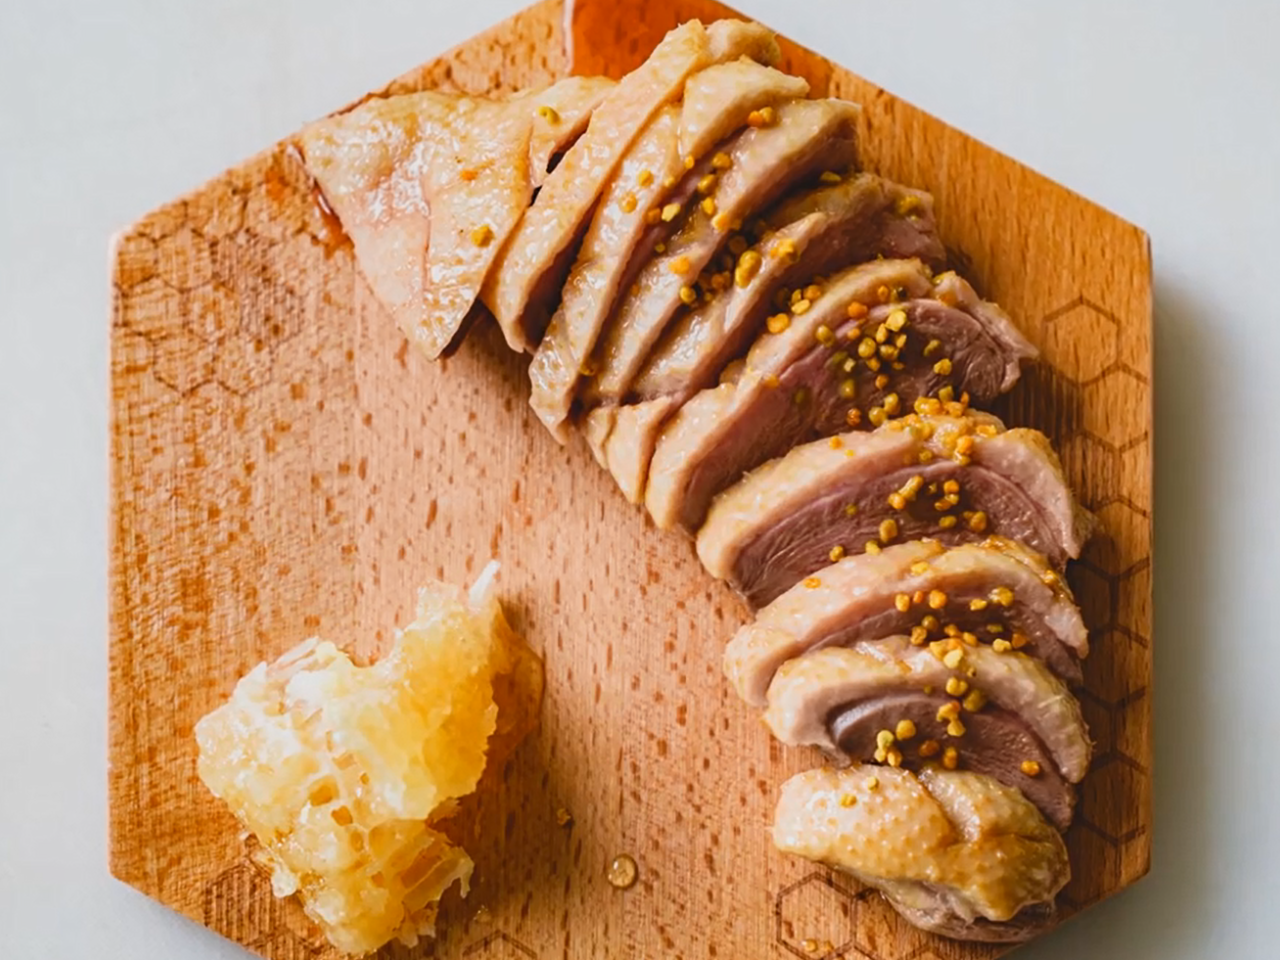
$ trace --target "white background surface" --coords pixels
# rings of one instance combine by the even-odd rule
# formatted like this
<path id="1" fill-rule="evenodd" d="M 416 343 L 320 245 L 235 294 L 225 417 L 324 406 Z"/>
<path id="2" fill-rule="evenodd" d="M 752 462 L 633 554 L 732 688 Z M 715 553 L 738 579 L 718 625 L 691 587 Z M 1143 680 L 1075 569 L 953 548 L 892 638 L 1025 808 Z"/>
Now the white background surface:
<path id="1" fill-rule="evenodd" d="M 1152 236 L 1156 266 L 1157 380 L 1157 833 L 1153 876 L 1022 953 L 1029 960 L 1085 956 L 1131 960 L 1259 960 L 1280 957 L 1280 634 L 1275 627 L 1276 549 L 1280 523 L 1275 430 L 1280 349 L 1280 7 L 1269 0 L 1208 3 L 1075 0 L 1071 3 L 740 0 L 745 10 L 1145 227 Z M 0 960 L 197 960 L 243 956 L 236 948 L 108 878 L 106 868 L 106 690 L 107 238 L 113 230 L 312 119 L 517 10 L 519 0 L 113 0 L 0 0 Z"/>

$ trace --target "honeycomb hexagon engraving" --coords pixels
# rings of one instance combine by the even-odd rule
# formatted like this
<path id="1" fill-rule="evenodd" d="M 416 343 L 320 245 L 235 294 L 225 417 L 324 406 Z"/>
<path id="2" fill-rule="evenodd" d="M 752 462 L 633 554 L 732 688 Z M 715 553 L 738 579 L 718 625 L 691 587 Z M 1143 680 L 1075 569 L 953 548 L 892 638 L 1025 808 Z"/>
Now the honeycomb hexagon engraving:
<path id="1" fill-rule="evenodd" d="M 156 276 L 158 259 L 155 240 L 141 233 L 131 233 L 123 236 L 118 240 L 115 251 L 115 282 L 122 290 L 130 290 L 139 284 Z"/>
<path id="2" fill-rule="evenodd" d="M 1128 702 L 1147 689 L 1145 684 L 1135 684 L 1133 677 L 1139 674 L 1138 668 L 1149 654 L 1133 641 L 1126 631 L 1119 629 L 1107 631 L 1096 631 L 1090 639 L 1092 655 L 1084 661 L 1085 695 L 1109 707 Z"/>
<path id="3" fill-rule="evenodd" d="M 183 311 L 189 319 L 190 329 L 207 342 L 216 343 L 226 336 L 236 333 L 240 322 L 240 304 L 234 292 L 219 282 L 213 281 L 184 294 Z"/>
<path id="4" fill-rule="evenodd" d="M 1065 377 L 1078 383 L 1092 380 L 1116 361 L 1119 322 L 1110 313 L 1082 297 L 1046 315 L 1041 345 L 1044 359 Z"/>
<path id="5" fill-rule="evenodd" d="M 188 205 L 189 218 L 193 229 L 208 240 L 232 236 L 243 228 L 246 202 L 245 191 L 227 177 L 213 182 Z"/>
<path id="6" fill-rule="evenodd" d="M 207 886 L 204 895 L 203 917 L 205 925 L 229 939 L 246 945 L 266 940 L 281 924 L 279 904 L 272 892 L 269 880 L 250 864 L 242 862 L 225 871 Z"/>
<path id="7" fill-rule="evenodd" d="M 1094 513 L 1099 522 L 1099 529 L 1086 550 L 1086 557 L 1093 566 L 1111 576 L 1120 576 L 1141 562 L 1146 560 L 1147 552 L 1142 545 L 1142 533 L 1148 522 L 1147 517 L 1123 500 L 1113 500 L 1094 508 Z"/>
<path id="8" fill-rule="evenodd" d="M 1131 640 L 1145 647 L 1149 645 L 1149 638 L 1142 632 L 1133 628 L 1137 624 L 1150 624 L 1152 620 L 1152 571 L 1149 558 L 1138 562 L 1134 567 L 1130 569 L 1121 581 L 1119 587 L 1116 619 L 1119 626 Z"/>
<path id="9" fill-rule="evenodd" d="M 853 946 L 856 929 L 856 900 L 850 892 L 837 884 L 828 872 L 815 871 L 779 891 L 775 899 L 775 934 L 778 945 L 792 955 L 807 960 L 833 960 L 844 955 Z"/>
<path id="10" fill-rule="evenodd" d="M 214 367 L 214 347 L 186 329 L 176 335 L 165 338 L 154 346 L 154 374 L 157 380 L 182 394 L 187 394 L 213 379 Z"/>
<path id="11" fill-rule="evenodd" d="M 1122 873 L 1122 859 L 1120 846 L 1111 839 L 1098 833 L 1087 820 L 1078 816 L 1066 837 L 1067 844 L 1072 853 L 1073 865 L 1072 878 L 1060 896 L 1058 901 L 1069 908 L 1083 909 L 1115 891 L 1120 886 Z"/>
<path id="12" fill-rule="evenodd" d="M 1118 454 L 1118 485 L 1127 499 L 1137 509 L 1149 512 L 1151 508 L 1149 479 L 1151 471 L 1150 442 L 1145 436 L 1139 440 L 1126 445 Z"/>
<path id="13" fill-rule="evenodd" d="M 504 932 L 496 932 L 489 935 L 466 948 L 464 955 L 475 960 L 537 960 L 537 955 L 532 949 Z"/>
<path id="14" fill-rule="evenodd" d="M 1113 578 L 1084 561 L 1077 561 L 1068 570 L 1068 581 L 1074 593 L 1083 615 L 1085 624 L 1093 636 L 1113 623 L 1116 606 L 1115 595 L 1116 591 Z"/>
<path id="15" fill-rule="evenodd" d="M 209 282 L 213 276 L 213 269 L 208 242 L 188 226 L 184 226 L 161 242 L 157 264 L 157 272 L 163 280 L 176 290 L 188 291 Z"/>
<path id="16" fill-rule="evenodd" d="M 182 334 L 186 330 L 187 318 L 182 309 L 181 299 L 177 291 L 155 275 L 138 283 L 124 298 L 119 311 L 120 320 L 124 327 L 151 340 L 157 340 Z"/>
<path id="17" fill-rule="evenodd" d="M 1081 787 L 1082 800 L 1080 818 L 1083 823 L 1113 844 L 1124 844 L 1138 836 L 1147 829 L 1144 819 L 1146 812 L 1126 800 L 1135 794 L 1135 780 L 1146 776 L 1146 769 L 1120 753 L 1095 765 Z M 1089 811 L 1103 807 L 1112 814 L 1107 824 L 1101 825 L 1090 820 Z"/>
<path id="18" fill-rule="evenodd" d="M 1133 420 L 1123 412 L 1143 408 L 1147 402 L 1147 384 L 1139 375 L 1127 368 L 1121 367 L 1109 371 L 1083 386 L 1082 407 L 1084 428 L 1092 435 L 1116 448 L 1141 437 L 1145 431 L 1133 425 Z"/>

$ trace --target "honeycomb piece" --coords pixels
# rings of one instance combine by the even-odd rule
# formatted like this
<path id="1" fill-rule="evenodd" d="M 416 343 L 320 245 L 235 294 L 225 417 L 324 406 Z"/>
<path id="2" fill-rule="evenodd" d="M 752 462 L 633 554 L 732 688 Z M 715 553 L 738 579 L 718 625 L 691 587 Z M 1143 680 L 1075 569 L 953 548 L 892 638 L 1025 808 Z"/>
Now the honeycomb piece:
<path id="1" fill-rule="evenodd" d="M 239 681 L 229 701 L 196 724 L 199 776 L 258 839 L 254 858 L 270 871 L 276 896 L 298 894 L 306 911 L 336 947 L 351 954 L 370 953 L 395 938 L 410 946 L 433 933 L 440 896 L 457 881 L 465 897 L 473 867 L 472 859 L 435 827 L 455 809 L 457 799 L 474 791 L 490 756 L 507 753 L 532 725 L 541 693 L 541 664 L 508 627 L 491 588 L 496 565 L 492 563 L 469 593 L 435 582 L 421 590 L 416 620 L 397 635 L 393 649 L 373 666 L 358 666 L 330 642 L 311 638 L 269 664 L 261 663 Z"/>

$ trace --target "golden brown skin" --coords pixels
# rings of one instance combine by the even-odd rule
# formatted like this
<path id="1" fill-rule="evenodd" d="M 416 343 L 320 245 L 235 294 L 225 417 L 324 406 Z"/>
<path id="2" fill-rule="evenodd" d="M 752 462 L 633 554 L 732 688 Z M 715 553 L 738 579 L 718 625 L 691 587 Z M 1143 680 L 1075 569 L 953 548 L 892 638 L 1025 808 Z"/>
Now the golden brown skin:
<path id="1" fill-rule="evenodd" d="M 347 112 L 308 125 L 297 138 L 308 169 L 353 242 L 358 262 L 372 288 L 406 333 L 434 359 L 457 337 L 500 250 L 528 207 L 534 188 L 543 182 L 551 156 L 577 138 L 614 83 L 608 79 L 571 77 L 544 89 L 527 91 L 504 101 L 429 91 L 368 101 Z"/>
<path id="2" fill-rule="evenodd" d="M 929 768 L 917 775 L 902 770 L 857 765 L 841 770 L 825 768 L 798 774 L 783 785 L 773 827 L 774 843 L 782 850 L 833 866 L 880 890 L 897 910 L 917 925 L 954 938 L 1004 941 L 1024 940 L 1051 915 L 1054 897 L 1070 879 L 1070 865 L 1062 837 L 1019 792 L 976 774 Z"/>

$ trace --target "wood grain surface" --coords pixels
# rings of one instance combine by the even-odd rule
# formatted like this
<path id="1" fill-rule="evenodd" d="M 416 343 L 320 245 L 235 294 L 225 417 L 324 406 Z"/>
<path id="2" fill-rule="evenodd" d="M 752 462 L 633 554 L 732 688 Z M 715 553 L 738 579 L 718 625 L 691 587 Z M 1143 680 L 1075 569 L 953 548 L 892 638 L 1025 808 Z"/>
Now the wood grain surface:
<path id="1" fill-rule="evenodd" d="M 540 730 L 486 780 L 470 814 L 456 825 L 478 865 L 471 897 L 447 899 L 436 945 L 383 951 L 387 957 L 552 958 L 866 958 L 870 960 L 976 960 L 1002 951 L 923 936 L 849 878 L 773 851 L 766 832 L 779 782 L 819 761 L 818 755 L 780 747 L 721 679 L 720 652 L 747 609 L 698 566 L 688 539 L 658 532 L 625 502 L 579 440 L 561 449 L 528 411 L 525 360 L 509 353 L 493 325 L 480 328 L 453 359 L 432 365 L 411 350 L 361 280 L 342 232 L 319 210 L 296 154 L 283 142 L 137 223 L 115 240 L 112 333 L 111 871 L 120 879 L 271 960 L 334 957 L 293 903 L 278 902 L 246 859 L 235 821 L 196 780 L 193 726 L 249 668 L 316 634 L 373 656 L 409 618 L 416 587 L 428 576 L 465 582 L 496 556 L 509 613 L 546 660 L 548 688 Z M 1065 917 L 1134 882 L 1149 868 L 1151 789 L 1151 309 L 1148 241 L 1140 230 L 813 53 L 786 43 L 787 66 L 823 93 L 861 101 L 864 167 L 933 192 L 951 257 L 984 294 L 1000 301 L 1044 354 L 1002 413 L 1050 434 L 1082 499 L 1101 517 L 1101 533 L 1071 573 L 1095 642 L 1082 703 L 1099 750 L 1068 840 L 1076 876 L 1060 899 Z M 435 86 L 474 92 L 508 90 L 573 72 L 621 75 L 679 20 L 732 13 L 703 0 L 655 0 L 617 17 L 614 2 L 547 0 L 385 88 L 392 93 Z M 607 863 L 622 852 L 636 857 L 640 882 L 624 893 L 606 882 Z"/>

